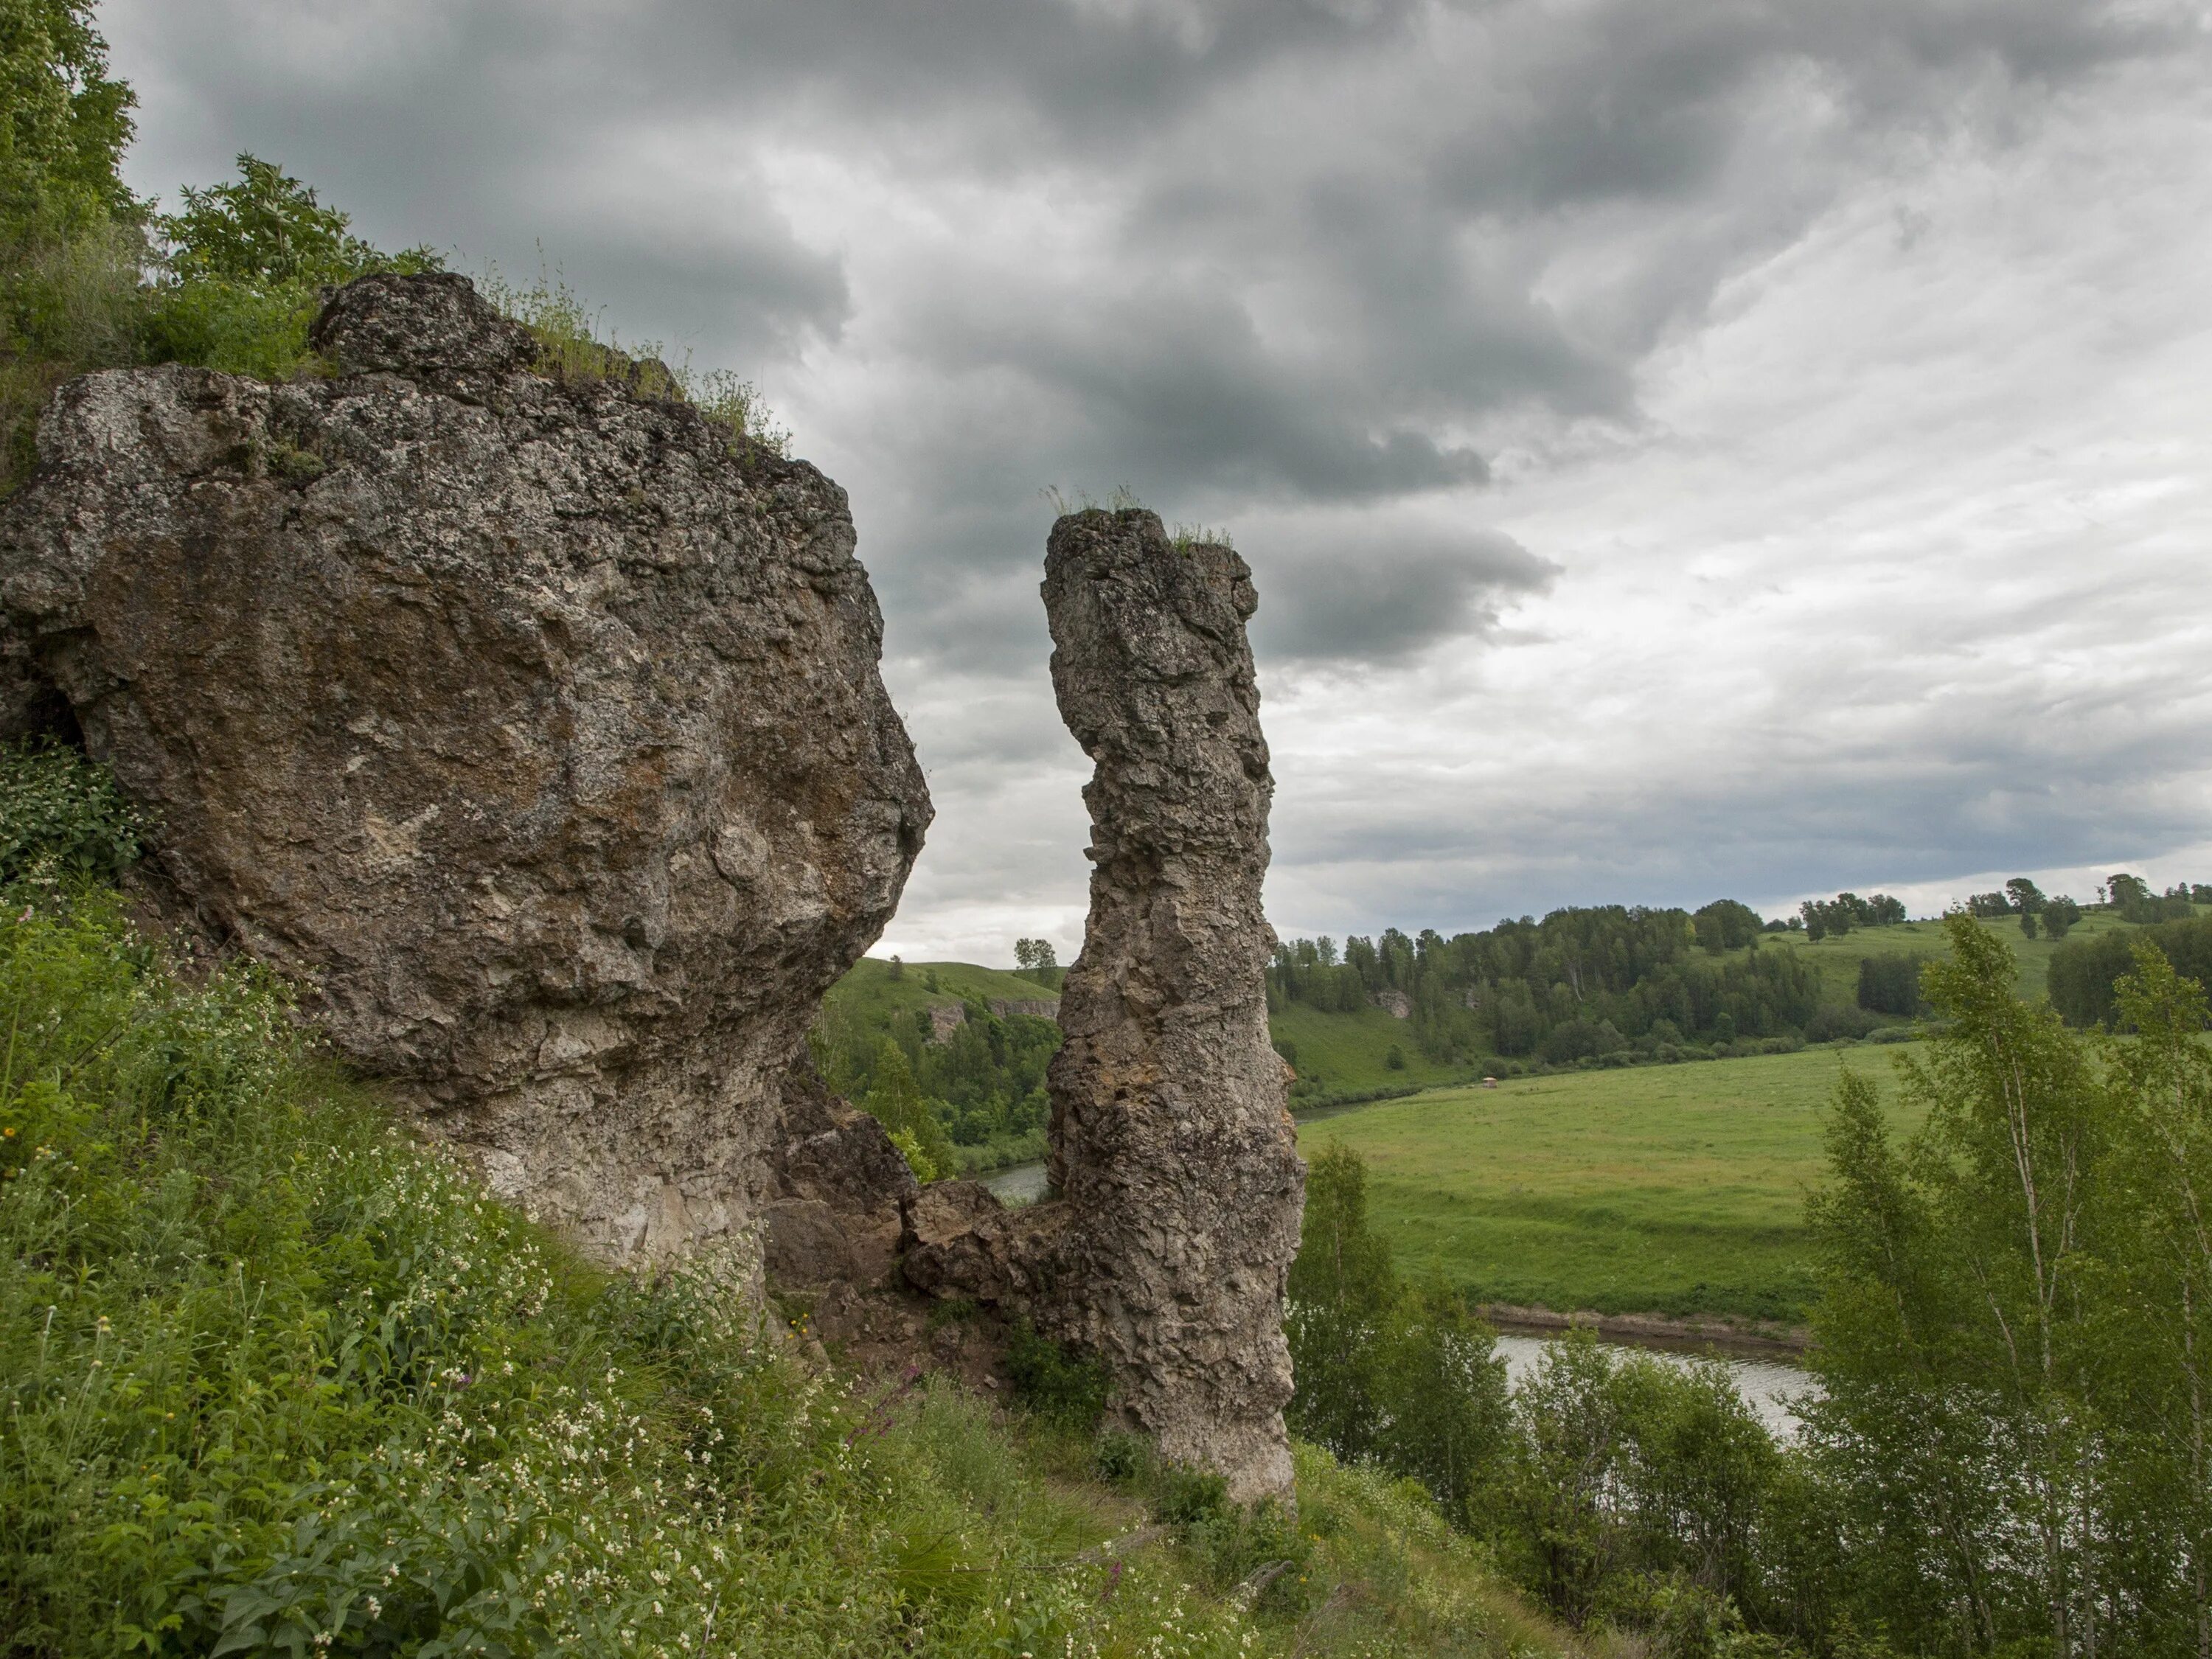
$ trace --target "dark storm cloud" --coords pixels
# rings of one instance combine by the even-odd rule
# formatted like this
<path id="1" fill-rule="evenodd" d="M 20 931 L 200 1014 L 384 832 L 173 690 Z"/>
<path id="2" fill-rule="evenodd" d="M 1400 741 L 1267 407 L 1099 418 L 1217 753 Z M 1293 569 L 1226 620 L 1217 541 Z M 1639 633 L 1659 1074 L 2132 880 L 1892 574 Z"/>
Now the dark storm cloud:
<path id="1" fill-rule="evenodd" d="M 2060 80 L 2157 40 L 2152 23 L 2057 0 L 1646 5 L 1179 3 L 704 4 L 365 4 L 343 12 L 249 0 L 179 8 L 135 0 L 110 8 L 204 112 L 195 169 L 203 177 L 246 143 L 285 157 L 390 240 L 429 240 L 514 265 L 542 243 L 571 281 L 639 332 L 770 368 L 841 328 L 854 301 L 836 255 L 800 241 L 758 186 L 757 151 L 788 144 L 846 153 L 915 185 L 1051 173 L 1074 204 L 1094 194 L 1121 204 L 1093 266 L 1076 273 L 917 271 L 911 288 L 876 296 L 904 346 L 956 373 L 1004 363 L 1063 410 L 1060 452 L 1038 457 L 1037 482 L 1078 465 L 1149 489 L 1370 499 L 1480 481 L 1485 461 L 1464 428 L 1504 406 L 1628 416 L 1634 356 L 1749 248 L 1788 235 L 1815 204 L 1833 158 L 1769 194 L 1721 187 L 1790 105 L 1831 89 L 1863 124 L 1913 126 L 1957 109 L 1962 77 Z M 1615 203 L 1672 205 L 1714 196 L 1700 234 L 1626 250 L 1609 297 L 1574 327 L 1534 288 L 1565 234 L 1559 214 Z M 1261 325 L 1271 303 L 1294 313 L 1286 331 Z"/>
<path id="2" fill-rule="evenodd" d="M 1403 538 L 1313 541 L 1298 549 L 1249 556 L 1264 601 L 1253 627 L 1255 650 L 1266 669 L 1296 662 L 1354 662 L 1372 666 L 1385 665 L 1443 640 L 1483 634 L 1496 625 L 1502 606 L 1547 587 L 1559 568 L 1498 532 L 1478 529 L 1449 539 Z"/>

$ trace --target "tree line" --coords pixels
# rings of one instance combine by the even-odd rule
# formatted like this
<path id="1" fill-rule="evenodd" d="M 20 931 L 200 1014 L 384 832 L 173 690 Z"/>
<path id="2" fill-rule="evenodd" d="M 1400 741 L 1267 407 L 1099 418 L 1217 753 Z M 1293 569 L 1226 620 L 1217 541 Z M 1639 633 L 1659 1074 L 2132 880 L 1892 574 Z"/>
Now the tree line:
<path id="1" fill-rule="evenodd" d="M 1694 910 L 1617 906 L 1567 908 L 1447 939 L 1432 929 L 1411 936 L 1392 927 L 1374 937 L 1297 939 L 1280 943 L 1266 974 L 1271 1012 L 1297 1003 L 1327 1012 L 1351 1012 L 1386 1002 L 1408 1018 L 1413 1041 L 1431 1061 L 1472 1062 L 1494 1056 L 1563 1064 L 1590 1060 L 1669 1059 L 1725 1044 L 1727 1052 L 1865 1033 L 1863 1012 L 1824 1003 L 1819 973 L 1794 951 L 1759 950 L 1761 937 L 1794 927 L 1838 931 L 1905 919 L 1902 902 L 1883 895 L 1867 901 L 1845 893 L 1790 921 L 1765 921 L 1747 904 L 1723 899 Z"/>
<path id="2" fill-rule="evenodd" d="M 1584 1340 L 1552 1345 L 1530 1380 L 1510 1393 L 1489 1332 L 1450 1288 L 1403 1284 L 1364 1215 L 1364 1173 L 1349 1152 L 1316 1159 L 1286 1324 L 1298 1382 L 1290 1414 L 1299 1433 L 1416 1479 L 1531 1592 L 1573 1625 L 1632 1629 L 1658 1655 L 1980 1656 L 2203 1655 L 2212 1629 L 2212 1249 L 2200 1222 L 2212 1203 L 2212 1064 L 2204 992 L 2162 950 L 2175 927 L 2136 934 L 2115 996 L 2130 1041 L 2070 1029 L 2052 1007 L 2018 1000 L 2011 950 L 1963 913 L 1947 921 L 1952 957 L 1922 967 L 1922 994 L 1945 1022 L 1923 1057 L 1899 1061 L 1900 1090 L 1924 1127 L 1899 1141 L 1867 1079 L 1845 1072 L 1827 1115 L 1828 1181 L 1808 1202 L 1820 1287 L 1809 1364 L 1824 1393 L 1801 1403 L 1802 1434 L 1781 1444 L 1748 1412 L 1720 1367 L 1613 1357 Z"/>

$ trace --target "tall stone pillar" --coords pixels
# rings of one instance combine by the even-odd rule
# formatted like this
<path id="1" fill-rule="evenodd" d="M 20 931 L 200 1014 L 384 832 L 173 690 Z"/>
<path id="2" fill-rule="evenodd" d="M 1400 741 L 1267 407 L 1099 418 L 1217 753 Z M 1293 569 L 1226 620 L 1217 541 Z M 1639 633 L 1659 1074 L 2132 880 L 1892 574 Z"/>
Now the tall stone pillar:
<path id="1" fill-rule="evenodd" d="M 1052 677 L 1061 715 L 1097 767 L 1085 794 L 1092 821 L 1091 902 L 1084 946 L 1063 987 L 1059 1015 L 1066 1038 L 1049 1072 L 1051 1178 L 1065 1212 L 1048 1229 L 1051 1323 L 1107 1359 L 1114 1378 L 1114 1412 L 1176 1462 L 1219 1471 L 1239 1501 L 1290 1495 L 1292 1470 L 1282 1413 L 1292 1388 L 1282 1322 L 1285 1275 L 1297 1247 L 1304 1180 L 1286 1107 L 1285 1070 L 1269 1044 L 1263 974 L 1275 942 L 1261 903 L 1272 783 L 1245 623 L 1257 605 L 1249 568 L 1227 545 L 1171 544 L 1152 512 L 1092 510 L 1061 517 L 1048 540 L 1043 594 L 1053 639 Z"/>

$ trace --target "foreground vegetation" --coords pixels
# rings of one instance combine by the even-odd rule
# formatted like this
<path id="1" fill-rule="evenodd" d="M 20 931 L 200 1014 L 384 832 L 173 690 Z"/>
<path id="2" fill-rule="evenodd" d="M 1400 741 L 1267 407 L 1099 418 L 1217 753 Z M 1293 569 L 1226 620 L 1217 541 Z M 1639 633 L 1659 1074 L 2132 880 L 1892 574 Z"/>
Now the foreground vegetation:
<path id="1" fill-rule="evenodd" d="M 135 1652 L 990 1654 L 1501 1653 L 1552 1648 L 1421 1492 L 1302 1451 L 1299 1524 L 1232 1512 L 1209 1484 L 1152 1468 L 1134 1447 L 1099 1440 L 1048 1389 L 1036 1417 L 1009 1419 L 949 1385 L 914 1377 L 871 1387 L 796 1364 L 745 1315 L 738 1262 L 647 1282 L 595 1272 L 496 1201 L 450 1158 L 413 1145 L 301 1044 L 276 987 L 234 969 L 193 982 L 96 892 L 27 909 L 20 884 L 0 928 L 0 1000 L 10 1028 L 0 1097 L 0 1652 L 74 1656 Z M 1151 1541 L 1117 1550 L 1109 1540 L 1152 1523 Z"/>
<path id="2" fill-rule="evenodd" d="M 1812 1049 L 1728 1062 L 1505 1079 L 1495 1088 L 1447 1089 L 1301 1123 L 1300 1149 L 1310 1159 L 1331 1146 L 1352 1150 L 1364 1160 L 1373 1223 L 1415 1278 L 1443 1281 L 1478 1303 L 1802 1322 L 1817 1293 L 1814 1243 L 1803 1200 L 1824 1168 L 1824 1113 L 1846 1064 L 1880 1075 L 1881 1047 Z M 1917 1121 L 1897 1089 L 1875 1086 L 1900 1129 Z"/>

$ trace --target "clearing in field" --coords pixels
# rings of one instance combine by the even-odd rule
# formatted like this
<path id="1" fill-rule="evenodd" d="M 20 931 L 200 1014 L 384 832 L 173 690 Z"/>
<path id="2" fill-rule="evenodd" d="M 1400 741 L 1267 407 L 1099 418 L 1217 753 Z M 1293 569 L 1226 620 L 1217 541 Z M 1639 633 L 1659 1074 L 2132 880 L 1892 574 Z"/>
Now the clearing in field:
<path id="1" fill-rule="evenodd" d="M 1305 1121 L 1298 1132 L 1305 1152 L 1334 1141 L 1359 1152 L 1367 1164 L 1370 1211 L 1410 1277 L 1434 1275 L 1482 1302 L 1615 1313 L 1706 1314 L 1795 1322 L 1804 1316 L 1814 1291 L 1802 1200 L 1823 1174 L 1822 1112 L 1844 1065 L 1872 1077 L 1904 1128 L 1892 1058 L 1918 1045 L 1868 1045 L 1729 1060 L 1505 1079 L 1497 1089 L 1454 1088 Z"/>

